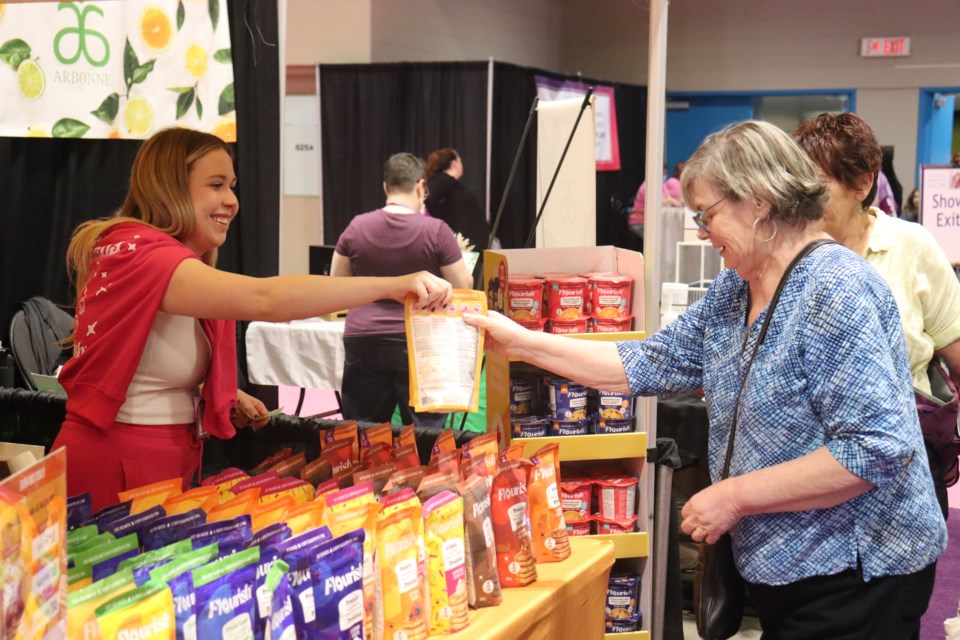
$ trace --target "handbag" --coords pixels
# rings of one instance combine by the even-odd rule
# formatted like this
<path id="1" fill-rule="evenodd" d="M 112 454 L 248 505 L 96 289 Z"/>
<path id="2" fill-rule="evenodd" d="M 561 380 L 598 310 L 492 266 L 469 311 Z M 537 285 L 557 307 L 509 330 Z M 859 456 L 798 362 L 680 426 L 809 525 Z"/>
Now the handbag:
<path id="1" fill-rule="evenodd" d="M 745 595 L 745 582 L 736 568 L 730 534 L 725 532 L 713 545 L 700 541 L 693 585 L 693 607 L 699 636 L 705 640 L 725 640 L 736 634 L 740 627 L 743 615 Z M 770 303 L 756 342 L 745 370 L 743 381 L 737 393 L 721 480 L 728 478 L 738 420 L 739 403 L 756 354 L 766 335 L 770 322 L 786 281 L 797 264 L 814 250 L 833 241 L 829 240 L 818 240 L 807 245 L 793 260 L 787 268 Z M 744 337 L 741 354 L 745 351 L 749 335 L 748 330 Z"/>
<path id="2" fill-rule="evenodd" d="M 960 454 L 960 404 L 956 387 L 947 372 L 941 359 L 936 357 L 931 362 L 927 370 L 932 393 L 928 395 L 915 389 L 915 397 L 917 410 L 923 437 L 942 462 L 944 471 L 943 477 L 947 487 L 956 484 L 960 470 L 957 459 Z"/>

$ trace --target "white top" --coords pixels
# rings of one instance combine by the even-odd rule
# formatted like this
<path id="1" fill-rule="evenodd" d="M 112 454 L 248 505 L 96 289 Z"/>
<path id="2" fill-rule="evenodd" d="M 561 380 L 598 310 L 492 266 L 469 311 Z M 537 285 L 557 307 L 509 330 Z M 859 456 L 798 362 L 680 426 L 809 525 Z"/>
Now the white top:
<path id="1" fill-rule="evenodd" d="M 127 391 L 126 401 L 121 407 L 116 419 L 120 422 L 145 425 L 168 424 L 189 424 L 195 422 L 195 398 L 199 396 L 199 387 L 209 367 L 211 356 L 211 346 L 198 320 L 192 317 L 173 315 L 158 310 L 137 369 Z"/>
<path id="2" fill-rule="evenodd" d="M 921 225 L 886 215 L 881 210 L 870 208 L 876 220 L 871 231 L 865 258 L 884 278 L 891 288 L 900 312 L 914 386 L 925 393 L 931 393 L 926 369 L 935 352 L 960 338 L 960 285 L 949 261 L 931 233 Z"/>

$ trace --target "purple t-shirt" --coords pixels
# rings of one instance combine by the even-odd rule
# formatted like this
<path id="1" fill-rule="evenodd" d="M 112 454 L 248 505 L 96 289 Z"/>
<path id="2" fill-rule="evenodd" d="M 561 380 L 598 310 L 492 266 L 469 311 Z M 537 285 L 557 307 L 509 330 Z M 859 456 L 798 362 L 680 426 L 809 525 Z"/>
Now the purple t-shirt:
<path id="1" fill-rule="evenodd" d="M 443 221 L 417 214 L 391 213 L 380 209 L 355 216 L 337 242 L 335 251 L 350 260 L 353 276 L 398 276 L 425 270 L 439 276 L 441 267 L 451 265 L 463 258 L 451 228 Z M 404 334 L 403 305 L 392 300 L 382 300 L 351 309 L 347 315 L 344 337 L 385 334 Z"/>

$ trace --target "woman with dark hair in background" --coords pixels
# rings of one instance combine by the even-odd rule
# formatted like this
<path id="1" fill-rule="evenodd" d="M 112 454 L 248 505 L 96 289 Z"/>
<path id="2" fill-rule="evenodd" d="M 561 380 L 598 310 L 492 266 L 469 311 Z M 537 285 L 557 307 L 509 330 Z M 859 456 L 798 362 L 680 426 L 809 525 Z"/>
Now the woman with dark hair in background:
<path id="1" fill-rule="evenodd" d="M 425 203 L 429 215 L 447 223 L 455 233 L 459 233 L 473 245 L 475 250 L 481 253 L 488 248 L 490 230 L 483 210 L 478 199 L 461 181 L 464 171 L 462 161 L 457 151 L 451 148 L 444 148 L 433 151 L 428 157 L 426 163 L 426 173 L 428 193 Z"/>

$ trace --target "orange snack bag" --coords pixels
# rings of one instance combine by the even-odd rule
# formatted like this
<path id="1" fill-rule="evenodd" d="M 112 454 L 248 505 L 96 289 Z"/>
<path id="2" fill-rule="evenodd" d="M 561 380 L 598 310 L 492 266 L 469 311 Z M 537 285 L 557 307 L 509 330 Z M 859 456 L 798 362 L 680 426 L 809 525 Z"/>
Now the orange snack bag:
<path id="1" fill-rule="evenodd" d="M 227 495 L 231 487 L 237 483 L 249 477 L 250 476 L 238 468 L 231 468 L 220 473 L 205 479 L 201 482 L 201 486 L 216 486 L 220 494 L 220 500 L 223 502 L 231 498 Z"/>
<path id="2" fill-rule="evenodd" d="M 402 469 L 420 466 L 420 459 L 415 444 L 413 445 L 405 445 L 394 449 L 393 454 L 393 462 L 397 465 L 398 469 Z"/>
<path id="3" fill-rule="evenodd" d="M 457 447 L 454 433 L 452 429 L 444 429 L 438 436 L 431 450 L 430 462 L 432 463 L 436 457 L 445 452 L 455 451 Z"/>
<path id="4" fill-rule="evenodd" d="M 394 493 L 405 487 L 412 489 L 418 487 L 422 479 L 429 474 L 429 467 L 425 466 L 417 466 L 398 470 L 390 477 L 383 489 L 382 494 L 389 494 Z"/>
<path id="5" fill-rule="evenodd" d="M 355 464 L 352 457 L 352 443 L 348 441 L 342 441 L 326 445 L 328 446 L 321 452 L 321 458 L 325 459 L 331 464 L 332 477 L 338 481 L 339 485 L 343 488 L 348 487 L 352 479 L 352 474 Z"/>
<path id="6" fill-rule="evenodd" d="M 372 636 L 374 607 L 376 591 L 376 586 L 374 558 L 376 547 L 377 523 L 380 506 L 375 503 L 369 503 L 330 513 L 327 524 L 334 536 L 338 537 L 357 529 L 363 529 L 365 534 L 363 545 L 363 584 L 364 606 L 364 635 L 368 637 Z"/>
<path id="7" fill-rule="evenodd" d="M 251 470 L 251 475 L 255 476 L 265 472 L 278 463 L 288 458 L 292 455 L 292 448 L 285 448 L 269 456 Z"/>
<path id="8" fill-rule="evenodd" d="M 374 638 L 407 638 L 411 640 L 424 640 L 427 636 L 424 615 L 424 607 L 418 558 L 417 525 L 421 518 L 421 508 L 416 505 L 396 511 L 387 517 L 381 517 L 377 524 L 377 551 L 380 567 L 381 587 L 376 604 L 374 620 Z"/>
<path id="9" fill-rule="evenodd" d="M 486 433 L 464 443 L 462 448 L 463 452 L 461 464 L 465 461 L 476 458 L 481 458 L 484 462 L 488 476 L 492 476 L 496 474 L 497 470 L 499 447 L 499 431 L 495 431 Z"/>
<path id="10" fill-rule="evenodd" d="M 138 487 L 118 493 L 118 502 L 132 501 L 129 515 L 134 515 L 163 504 L 167 498 L 182 493 L 183 479 L 178 477 Z"/>
<path id="11" fill-rule="evenodd" d="M 524 444 L 520 443 L 504 448 L 500 453 L 500 457 L 499 459 L 501 463 L 508 460 L 524 458 L 523 451 L 524 453 Z"/>
<path id="12" fill-rule="evenodd" d="M 459 470 L 461 459 L 461 449 L 454 449 L 456 450 L 440 453 L 431 460 L 430 467 L 437 472 L 451 472 L 459 474 Z"/>
<path id="13" fill-rule="evenodd" d="M 314 501 L 301 504 L 295 504 L 287 510 L 285 523 L 290 527 L 292 537 L 319 527 L 323 525 L 323 513 L 324 505 L 321 501 L 314 500 Z"/>
<path id="14" fill-rule="evenodd" d="M 331 463 L 327 458 L 320 457 L 301 468 L 299 472 L 300 478 L 316 487 L 332 478 L 333 475 Z"/>
<path id="15" fill-rule="evenodd" d="M 430 635 L 443 635 L 458 632 L 468 625 L 468 600 L 464 534 L 463 501 L 457 492 L 444 491 L 428 500 L 423 506 L 424 541 L 427 558 L 427 569 L 426 618 Z"/>
<path id="16" fill-rule="evenodd" d="M 162 505 L 167 516 L 178 515 L 199 507 L 206 513 L 220 504 L 220 493 L 216 485 L 204 487 L 203 486 L 192 489 L 184 493 L 167 498 Z"/>
<path id="17" fill-rule="evenodd" d="M 267 470 L 275 473 L 281 477 L 297 477 L 301 468 L 305 467 L 306 461 L 305 453 L 301 452 L 286 459 L 272 466 Z"/>
<path id="18" fill-rule="evenodd" d="M 252 488 L 257 488 L 259 497 L 259 492 L 262 487 L 275 481 L 281 479 L 274 472 L 265 472 L 240 481 L 232 486 L 229 493 L 235 496 L 240 494 Z"/>
<path id="19" fill-rule="evenodd" d="M 359 471 L 353 474 L 353 481 L 355 486 L 367 482 L 371 483 L 375 497 L 378 499 L 384 487 L 389 479 L 397 470 L 396 464 L 388 463 L 372 469 Z"/>
<path id="20" fill-rule="evenodd" d="M 373 486 L 371 482 L 365 482 L 358 485 L 342 489 L 326 496 L 326 507 L 330 513 L 325 517 L 328 523 L 330 519 L 330 515 L 334 512 L 347 510 L 367 504 L 377 503 L 373 490 Z"/>
<path id="21" fill-rule="evenodd" d="M 394 450 L 392 447 L 382 443 L 377 443 L 366 449 L 361 449 L 361 455 L 362 461 L 360 465 L 363 469 L 369 469 L 378 467 L 388 462 L 392 459 Z"/>
<path id="22" fill-rule="evenodd" d="M 380 515 L 381 519 L 397 511 L 410 506 L 418 506 L 421 504 L 414 491 L 409 488 L 403 488 L 396 492 L 384 496 L 380 504 L 381 508 Z"/>
<path id="23" fill-rule="evenodd" d="M 559 444 L 549 444 L 538 450 L 531 460 L 533 466 L 530 472 L 527 485 L 531 532 L 536 563 L 558 562 L 568 558 L 571 552 L 559 494 Z"/>
<path id="24" fill-rule="evenodd" d="M 333 428 L 321 432 L 320 437 L 321 451 L 323 451 L 330 445 L 345 441 L 351 442 L 352 452 L 351 461 L 355 463 L 359 463 L 359 443 L 358 426 L 357 421 L 354 420 L 338 425 Z"/>
<path id="25" fill-rule="evenodd" d="M 415 449 L 417 446 L 415 432 L 415 427 L 413 424 L 407 425 L 402 428 L 399 435 L 394 442 L 394 447 L 397 448 L 412 445 Z"/>
<path id="26" fill-rule="evenodd" d="M 259 503 L 260 488 L 251 488 L 241 493 L 230 500 L 211 509 L 207 514 L 207 522 L 209 523 L 226 520 L 230 520 L 238 516 L 251 513 L 252 509 L 256 507 Z"/>
<path id="27" fill-rule="evenodd" d="M 289 509 L 297 504 L 292 496 L 286 495 L 279 499 L 260 503 L 252 508 L 250 512 L 251 518 L 251 527 L 254 534 L 269 525 L 279 522 L 284 522 Z"/>
<path id="28" fill-rule="evenodd" d="M 315 490 L 315 496 L 314 501 L 322 504 L 324 509 L 326 509 L 326 497 L 330 494 L 340 490 L 336 480 L 331 479 L 318 485 Z"/>
<path id="29" fill-rule="evenodd" d="M 378 444 L 383 444 L 392 449 L 394 445 L 392 426 L 388 421 L 380 424 L 360 431 L 360 460 L 362 464 L 365 459 L 365 451 Z"/>
<path id="30" fill-rule="evenodd" d="M 459 473 L 452 471 L 446 471 L 426 476 L 422 479 L 417 489 L 417 496 L 422 503 L 434 496 L 445 490 L 456 491 L 456 485 L 460 480 Z"/>
<path id="31" fill-rule="evenodd" d="M 281 499 L 285 496 L 290 496 L 294 498 L 297 503 L 304 503 L 312 501 L 315 498 L 313 486 L 296 478 L 282 478 L 262 486 L 260 500 L 262 502 L 268 502 Z"/>
<path id="32" fill-rule="evenodd" d="M 501 463 L 501 469 L 493 481 L 491 496 L 491 511 L 497 554 L 497 569 L 502 588 L 523 587 L 537 580 L 537 575 L 533 545 L 527 522 L 527 479 L 530 462 L 523 459 L 514 459 Z"/>

